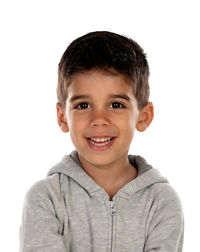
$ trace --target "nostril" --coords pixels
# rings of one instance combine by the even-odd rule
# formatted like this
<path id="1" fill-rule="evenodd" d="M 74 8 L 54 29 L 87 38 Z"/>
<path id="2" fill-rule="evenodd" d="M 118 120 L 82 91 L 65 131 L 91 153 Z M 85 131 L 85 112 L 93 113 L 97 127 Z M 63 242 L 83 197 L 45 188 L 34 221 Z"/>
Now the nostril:
<path id="1" fill-rule="evenodd" d="M 96 113 L 92 115 L 94 116 L 91 118 L 91 125 L 94 126 L 105 126 L 109 125 L 109 119 L 106 113 L 98 112 L 94 112 Z"/>
<path id="2" fill-rule="evenodd" d="M 94 122 L 94 121 L 90 124 L 93 126 L 105 126 L 109 125 L 109 122 L 105 122 L 105 119 L 104 121 L 100 120 L 102 121 L 99 120 L 97 121 Z"/>

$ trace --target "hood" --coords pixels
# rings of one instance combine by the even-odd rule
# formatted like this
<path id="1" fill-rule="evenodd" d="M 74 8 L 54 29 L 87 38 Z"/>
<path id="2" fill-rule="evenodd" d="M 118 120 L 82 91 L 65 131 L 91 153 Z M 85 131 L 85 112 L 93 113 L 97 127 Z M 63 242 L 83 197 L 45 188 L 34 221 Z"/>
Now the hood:
<path id="1" fill-rule="evenodd" d="M 47 175 L 48 177 L 56 173 L 62 174 L 67 176 L 72 179 L 87 191 L 91 195 L 98 191 L 103 189 L 98 185 L 95 182 L 84 170 L 81 165 L 78 157 L 78 153 L 75 149 L 70 155 L 65 155 L 62 160 L 50 169 Z M 129 196 L 138 191 L 143 189 L 156 183 L 168 183 L 168 180 L 164 177 L 162 177 L 158 169 L 154 168 L 146 162 L 146 160 L 140 156 L 136 155 L 128 155 L 129 162 L 138 170 L 138 176 L 133 180 L 120 189 L 117 194 L 122 193 L 125 195 Z"/>

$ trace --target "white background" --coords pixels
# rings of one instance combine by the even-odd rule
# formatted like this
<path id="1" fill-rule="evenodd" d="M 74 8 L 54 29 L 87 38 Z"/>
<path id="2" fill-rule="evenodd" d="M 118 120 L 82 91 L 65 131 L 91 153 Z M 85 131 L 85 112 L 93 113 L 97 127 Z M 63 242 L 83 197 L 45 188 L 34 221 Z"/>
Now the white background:
<path id="1" fill-rule="evenodd" d="M 151 89 L 151 99 L 155 107 L 155 117 L 153 122 L 146 132 L 136 134 L 130 149 L 130 153 L 142 155 L 167 178 L 178 193 L 182 201 L 185 217 L 185 240 L 184 251 L 198 251 L 199 239 L 200 212 L 199 195 L 200 190 L 199 183 L 199 137 L 200 123 L 199 119 L 200 49 L 199 25 L 200 21 L 198 2 L 193 0 L 183 1 L 142 0 L 106 1 L 75 1 L 27 0 L 11 1 L 7 0 L 1 2 L 0 11 L 0 31 L 1 35 L 0 44 L 0 112 L 1 118 L 0 143 L 1 147 L 0 158 L 1 178 L 0 187 L 0 229 L 1 245 L 0 251 L 18 251 L 19 243 L 19 230 L 24 197 L 26 192 L 32 184 L 46 176 L 47 171 L 65 155 L 70 153 L 74 148 L 71 144 L 69 134 L 62 133 L 57 125 L 56 114 L 56 102 L 57 66 L 63 52 L 72 40 L 88 32 L 99 30 L 106 30 L 123 34 L 135 39 L 144 49 L 147 54 L 151 73 L 150 81 Z"/>

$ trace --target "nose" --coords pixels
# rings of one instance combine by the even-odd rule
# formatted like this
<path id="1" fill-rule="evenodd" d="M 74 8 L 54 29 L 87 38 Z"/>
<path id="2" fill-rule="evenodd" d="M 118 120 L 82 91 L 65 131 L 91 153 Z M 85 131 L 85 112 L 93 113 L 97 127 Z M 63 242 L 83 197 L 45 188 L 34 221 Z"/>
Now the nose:
<path id="1" fill-rule="evenodd" d="M 94 111 L 92 114 L 90 125 L 93 126 L 108 126 L 110 123 L 109 119 L 108 114 L 106 111 L 102 111 L 102 110 L 100 111 Z"/>

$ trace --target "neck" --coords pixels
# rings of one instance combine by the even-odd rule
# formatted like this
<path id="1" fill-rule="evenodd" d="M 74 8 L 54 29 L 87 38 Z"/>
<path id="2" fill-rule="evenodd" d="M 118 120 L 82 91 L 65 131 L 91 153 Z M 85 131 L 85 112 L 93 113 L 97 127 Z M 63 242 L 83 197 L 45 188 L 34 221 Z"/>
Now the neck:
<path id="1" fill-rule="evenodd" d="M 106 166 L 95 166 L 87 162 L 83 159 L 80 156 L 79 159 L 81 164 L 86 173 L 100 186 L 107 192 L 111 199 L 115 194 L 116 194 L 118 190 L 135 178 L 137 177 L 137 169 L 132 165 L 130 163 L 127 156 L 125 160 L 118 160 L 115 164 L 111 164 Z"/>

